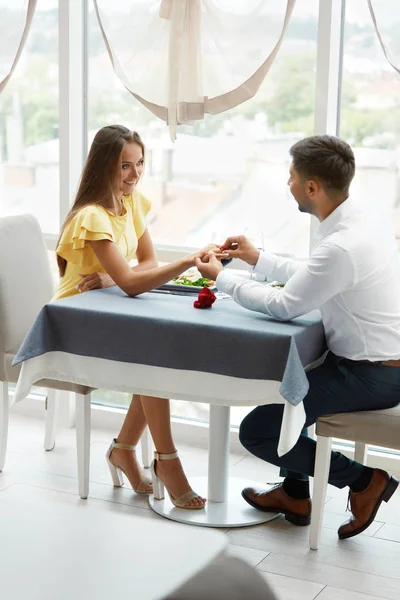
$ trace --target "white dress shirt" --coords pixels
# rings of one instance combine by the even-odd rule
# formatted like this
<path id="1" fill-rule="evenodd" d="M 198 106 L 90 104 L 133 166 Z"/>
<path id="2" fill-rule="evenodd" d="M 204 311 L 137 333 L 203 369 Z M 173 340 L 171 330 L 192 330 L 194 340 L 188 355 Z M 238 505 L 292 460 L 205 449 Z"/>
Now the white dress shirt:
<path id="1" fill-rule="evenodd" d="M 349 198 L 336 208 L 319 226 L 316 235 L 319 241 L 307 261 L 284 258 L 265 251 L 261 252 L 254 270 L 287 285 L 283 288 L 276 288 L 243 278 L 226 269 L 219 274 L 216 281 L 218 289 L 232 296 L 236 302 L 249 309 L 265 313 L 278 320 L 290 320 L 316 309 L 321 311 L 328 347 L 336 355 L 355 360 L 366 359 L 372 361 L 400 358 L 400 259 L 395 237 L 388 220 L 376 217 Z"/>

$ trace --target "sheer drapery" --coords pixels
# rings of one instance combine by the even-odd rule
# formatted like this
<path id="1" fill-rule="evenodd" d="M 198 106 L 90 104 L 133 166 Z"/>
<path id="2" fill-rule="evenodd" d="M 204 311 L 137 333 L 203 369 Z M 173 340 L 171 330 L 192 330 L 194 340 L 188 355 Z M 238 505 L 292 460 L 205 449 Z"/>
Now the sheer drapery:
<path id="1" fill-rule="evenodd" d="M 278 52 L 296 1 L 278 2 L 274 0 L 238 0 L 234 3 L 227 0 L 182 0 L 132 1 L 123 21 L 113 15 L 113 4 L 105 0 L 93 0 L 103 37 L 115 72 L 129 92 L 153 113 L 168 123 L 172 139 L 176 139 L 176 128 L 178 124 L 191 122 L 204 118 L 205 113 L 216 114 L 230 109 L 253 97 L 256 93 L 269 70 Z M 257 19 L 268 13 L 268 27 L 262 36 L 252 33 Z"/>
<path id="2" fill-rule="evenodd" d="M 392 60 L 388 49 L 383 39 L 383 37 L 379 28 L 378 21 L 372 4 L 372 0 L 368 0 L 368 4 L 373 23 L 376 32 L 378 37 L 379 42 L 381 46 L 386 59 L 389 64 L 400 74 L 400 62 L 398 67 L 394 64 Z"/>
<path id="3" fill-rule="evenodd" d="M 4 50 L 2 53 L 0 64 L 0 93 L 4 90 L 16 67 L 19 60 L 29 33 L 32 21 L 36 8 L 37 0 L 29 0 L 27 4 L 25 0 L 19 2 L 20 6 L 20 21 L 21 27 L 17 26 L 14 31 L 8 31 L 3 33 L 5 41 L 7 33 L 7 39 L 11 38 L 14 42 L 15 37 L 15 45 L 16 51 L 9 58 Z M 15 5 L 17 0 L 15 0 L 13 4 L 13 12 L 17 13 Z M 25 24 L 21 33 L 22 25 L 25 18 Z"/>

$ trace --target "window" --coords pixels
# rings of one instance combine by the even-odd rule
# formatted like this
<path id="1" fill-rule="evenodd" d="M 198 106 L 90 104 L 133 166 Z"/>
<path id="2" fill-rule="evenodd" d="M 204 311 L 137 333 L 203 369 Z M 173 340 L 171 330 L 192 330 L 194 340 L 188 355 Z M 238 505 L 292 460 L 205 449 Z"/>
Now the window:
<path id="1" fill-rule="evenodd" d="M 313 132 L 316 73 L 318 10 L 325 7 L 322 0 L 297 0 L 291 21 L 276 61 L 256 97 L 226 114 L 211 116 L 191 127 L 180 127 L 177 143 L 171 144 L 167 128 L 128 93 L 113 72 L 91 3 L 88 24 L 89 50 L 89 104 L 88 109 L 89 143 L 97 130 L 105 124 L 119 122 L 138 129 L 148 149 L 146 173 L 143 182 L 143 192 L 154 202 L 149 226 L 155 243 L 173 246 L 197 246 L 222 239 L 230 233 L 245 233 L 258 245 L 276 252 L 308 255 L 310 222 L 307 216 L 300 214 L 286 187 L 289 159 L 288 150 L 292 143 Z M 44 232 L 58 234 L 60 210 L 58 144 L 59 115 L 58 102 L 58 0 L 38 0 L 36 12 L 25 49 L 11 81 L 0 97 L 0 215 L 30 212 L 37 216 Z M 346 7 L 340 135 L 351 143 L 356 153 L 357 171 L 351 194 L 391 216 L 400 240 L 399 202 L 400 86 L 398 75 L 386 61 L 376 37 L 365 0 L 351 0 Z M 373 0 L 381 32 L 396 64 L 400 65 L 400 47 L 397 34 L 400 23 L 400 8 L 391 0 Z M 0 57 L 9 56 L 14 48 L 17 9 L 12 1 L 0 0 Z M 204 423 L 208 421 L 209 405 L 172 400 L 172 415 Z M 147 2 L 135 0 L 114 0 L 111 7 L 121 18 L 121 34 L 129 41 L 124 15 L 132 10 L 147 10 Z M 100 404 L 125 408 L 129 405 L 130 395 L 97 389 L 93 399 Z M 253 35 L 261 37 L 269 34 L 274 17 L 272 1 Z M 232 425 L 237 426 L 250 409 L 246 407 L 232 408 Z M 57 278 L 54 252 L 50 252 L 52 271 Z"/>
<path id="2" fill-rule="evenodd" d="M 178 127 L 178 140 L 173 144 L 164 123 L 155 117 L 129 94 L 114 73 L 102 39 L 94 12 L 89 13 L 89 142 L 100 127 L 117 121 L 139 131 L 147 147 L 146 172 L 141 185 L 144 193 L 151 199 L 153 206 L 149 227 L 153 240 L 160 244 L 198 247 L 213 241 L 223 241 L 227 235 L 244 233 L 259 246 L 279 252 L 307 256 L 309 243 L 309 216 L 300 213 L 286 186 L 290 159 L 288 151 L 292 143 L 313 132 L 317 38 L 318 0 L 297 3 L 278 57 L 255 98 L 226 113 L 210 115 L 193 127 L 185 126 Z M 177 416 L 204 422 L 208 420 L 209 405 L 172 400 L 172 413 Z M 94 396 L 97 402 L 126 407 L 130 400 L 130 395 L 99 391 Z M 124 15 L 134 6 L 139 11 L 140 3 L 115 0 L 112 8 L 121 15 L 121 36 L 126 35 Z M 266 11 L 255 34 L 261 38 L 271 31 L 271 14 Z M 232 408 L 232 423 L 238 425 L 250 408 L 244 407 Z"/>
<path id="3" fill-rule="evenodd" d="M 39 0 L 29 36 L 23 53 L 12 78 L 0 98 L 0 215 L 31 213 L 37 217 L 44 233 L 58 232 L 59 219 L 58 142 L 58 0 Z M 3 56 L 10 56 L 15 46 L 16 10 L 10 2 L 0 2 L 0 37 Z"/>
<path id="4" fill-rule="evenodd" d="M 156 243 L 178 246 L 197 246 L 224 239 L 228 234 L 245 233 L 261 247 L 266 246 L 275 251 L 307 255 L 309 240 L 309 218 L 299 213 L 286 187 L 289 162 L 288 149 L 296 140 L 313 131 L 318 0 L 297 4 L 279 55 L 256 97 L 226 113 L 210 115 L 193 127 L 180 126 L 176 143 L 171 143 L 166 125 L 154 116 L 128 93 L 114 74 L 100 34 L 94 12 L 90 12 L 89 67 L 89 127 L 91 134 L 105 124 L 120 121 L 139 130 L 148 149 L 147 171 L 142 183 L 143 192 L 152 200 L 153 210 L 149 227 Z M 112 6 L 120 16 L 121 37 L 125 30 L 125 16 L 133 7 L 139 11 L 141 3 L 115 1 Z M 271 26 L 274 16 L 265 12 L 254 34 L 261 38 L 277 29 Z"/>
<path id="5" fill-rule="evenodd" d="M 394 224 L 397 238 L 400 246 L 400 181 L 399 177 L 400 123 L 400 83 L 399 74 L 389 65 L 384 56 L 371 20 L 367 3 L 360 0 L 347 3 L 346 10 L 343 73 L 341 125 L 340 135 L 352 145 L 356 159 L 356 175 L 350 192 L 364 203 L 390 216 Z M 395 64 L 400 64 L 400 55 L 397 32 L 400 25 L 400 6 L 387 0 L 373 2 L 376 16 L 382 36 L 392 54 L 392 58 Z"/>

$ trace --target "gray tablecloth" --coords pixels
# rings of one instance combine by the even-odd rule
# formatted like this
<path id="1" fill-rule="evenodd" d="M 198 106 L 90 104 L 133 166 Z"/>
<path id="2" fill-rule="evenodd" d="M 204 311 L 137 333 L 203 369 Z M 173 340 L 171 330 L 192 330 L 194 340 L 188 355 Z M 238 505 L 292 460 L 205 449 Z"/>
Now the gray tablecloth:
<path id="1" fill-rule="evenodd" d="M 290 322 L 278 322 L 267 316 L 244 309 L 230 299 L 218 300 L 211 309 L 195 309 L 192 304 L 195 297 L 149 293 L 133 298 L 127 297 L 117 286 L 103 290 L 97 290 L 48 304 L 41 311 L 15 357 L 14 365 L 48 352 L 58 351 L 119 361 L 171 368 L 207 372 L 239 378 L 282 381 L 280 392 L 285 399 L 296 405 L 303 399 L 309 388 L 303 367 L 315 360 L 325 351 L 325 338 L 319 312 L 314 312 Z"/>

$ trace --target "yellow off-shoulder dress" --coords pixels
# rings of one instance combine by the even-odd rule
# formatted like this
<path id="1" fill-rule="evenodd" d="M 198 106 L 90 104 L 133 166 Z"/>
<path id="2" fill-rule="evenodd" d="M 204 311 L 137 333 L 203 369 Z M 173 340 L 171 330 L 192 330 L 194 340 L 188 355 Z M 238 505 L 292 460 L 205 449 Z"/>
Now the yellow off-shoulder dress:
<path id="1" fill-rule="evenodd" d="M 146 217 L 151 207 L 149 200 L 136 190 L 134 193 L 123 197 L 123 213 L 119 216 L 98 205 L 90 205 L 80 209 L 65 228 L 57 248 L 55 252 L 67 261 L 66 271 L 60 282 L 59 288 L 52 300 L 57 300 L 78 294 L 76 287 L 81 280 L 80 274 L 90 274 L 96 272 L 105 272 L 88 242 L 105 239 L 114 241 L 123 255 L 129 261 L 135 258 L 138 242 L 146 228 Z"/>

